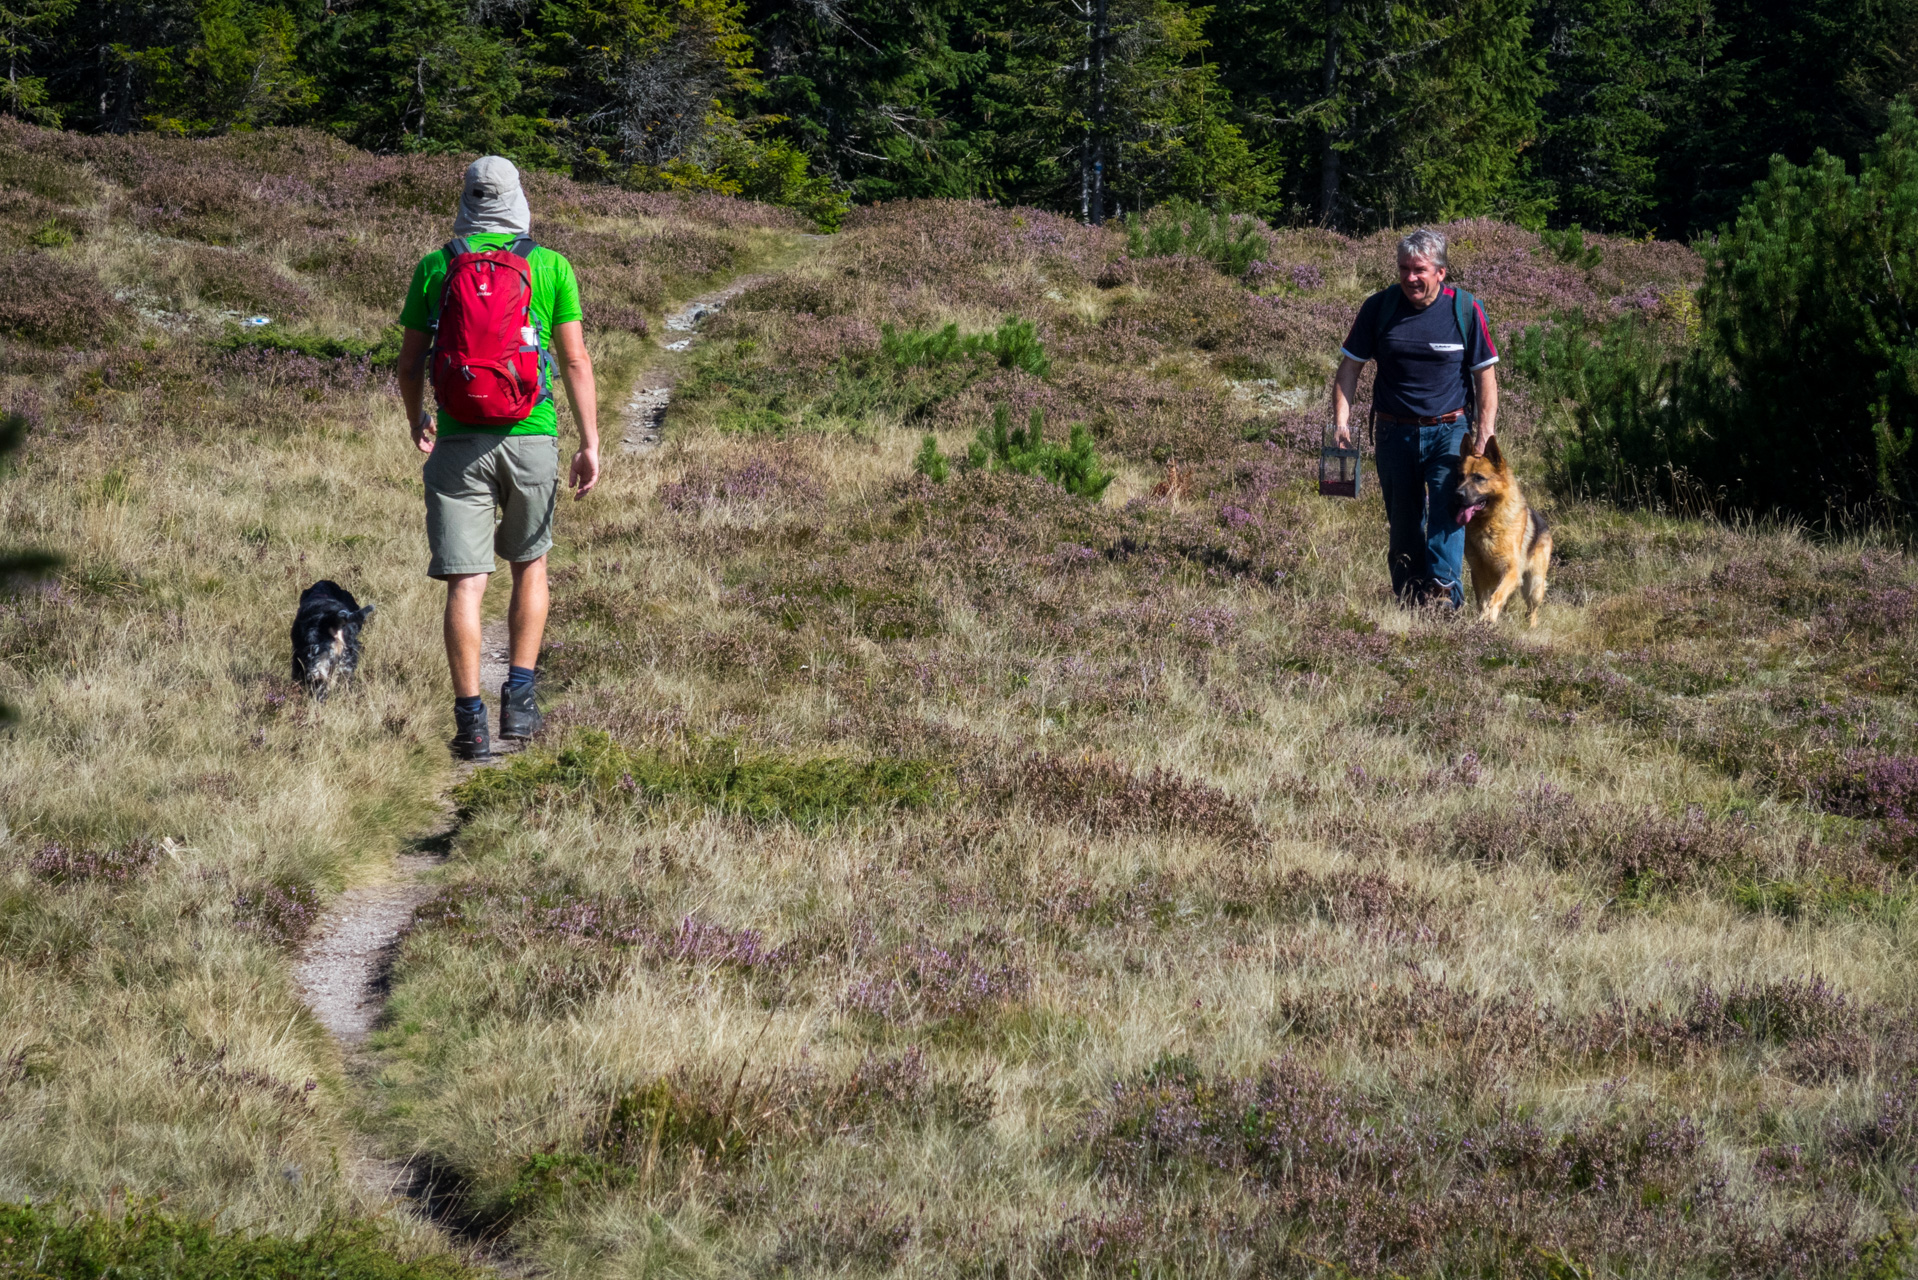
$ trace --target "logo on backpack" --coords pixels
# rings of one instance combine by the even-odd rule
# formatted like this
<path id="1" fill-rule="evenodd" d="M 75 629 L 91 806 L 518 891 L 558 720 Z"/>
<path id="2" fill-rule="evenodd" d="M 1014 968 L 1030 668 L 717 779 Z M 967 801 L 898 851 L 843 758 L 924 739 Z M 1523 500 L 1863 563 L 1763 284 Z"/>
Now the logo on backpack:
<path id="1" fill-rule="evenodd" d="M 544 355 L 531 312 L 530 239 L 523 236 L 504 249 L 472 251 L 463 239 L 451 241 L 444 249 L 449 265 L 440 295 L 430 360 L 431 377 L 438 405 L 458 423 L 480 426 L 508 426 L 525 420 L 550 393 L 544 374 Z"/>

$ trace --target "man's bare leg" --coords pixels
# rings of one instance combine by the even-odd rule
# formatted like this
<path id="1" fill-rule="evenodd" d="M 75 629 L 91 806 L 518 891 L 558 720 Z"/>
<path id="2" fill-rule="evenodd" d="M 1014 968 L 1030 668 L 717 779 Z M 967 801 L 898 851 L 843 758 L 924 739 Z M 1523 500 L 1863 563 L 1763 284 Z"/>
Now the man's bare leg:
<path id="1" fill-rule="evenodd" d="M 447 577 L 447 593 L 443 625 L 444 639 L 455 695 L 461 698 L 478 696 L 480 692 L 481 647 L 481 609 L 487 582 L 485 573 Z"/>
<path id="2" fill-rule="evenodd" d="M 536 668 L 548 614 L 549 600 L 546 556 L 511 565 L 513 584 L 509 609 L 510 665 L 523 668 Z"/>

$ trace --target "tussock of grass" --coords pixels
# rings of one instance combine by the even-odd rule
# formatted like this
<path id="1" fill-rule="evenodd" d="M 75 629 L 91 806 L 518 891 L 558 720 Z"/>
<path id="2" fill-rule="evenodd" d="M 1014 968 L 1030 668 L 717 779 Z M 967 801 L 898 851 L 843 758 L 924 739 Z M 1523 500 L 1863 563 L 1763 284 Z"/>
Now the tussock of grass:
<path id="1" fill-rule="evenodd" d="M 233 331 L 220 340 L 219 347 L 231 351 L 267 351 L 294 354 L 322 360 L 363 360 L 377 368 L 391 368 L 397 360 L 403 331 L 397 326 L 389 326 L 375 342 L 291 333 L 262 329 Z"/>
<path id="2" fill-rule="evenodd" d="M 722 739 L 673 753 L 628 751 L 602 731 L 582 730 L 557 749 L 530 749 L 502 767 L 478 772 L 454 789 L 454 799 L 467 815 L 569 800 L 602 804 L 645 804 L 680 797 L 756 821 L 783 820 L 808 827 L 846 816 L 925 808 L 948 792 L 948 771 L 933 762 L 918 760 L 862 760 L 830 755 L 803 757 L 752 750 Z"/>

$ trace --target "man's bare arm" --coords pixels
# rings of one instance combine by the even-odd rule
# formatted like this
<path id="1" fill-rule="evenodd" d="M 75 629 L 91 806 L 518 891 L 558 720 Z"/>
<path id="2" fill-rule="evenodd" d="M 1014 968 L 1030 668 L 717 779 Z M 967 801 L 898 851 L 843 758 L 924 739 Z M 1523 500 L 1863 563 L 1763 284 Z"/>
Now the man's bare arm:
<path id="1" fill-rule="evenodd" d="M 554 334 L 554 346 L 561 378 L 565 385 L 581 435 L 580 447 L 573 458 L 569 472 L 569 482 L 578 499 L 592 490 L 599 480 L 599 435 L 597 423 L 596 381 L 583 336 L 583 324 L 577 320 L 557 325 Z"/>
<path id="2" fill-rule="evenodd" d="M 1489 365 L 1475 372 L 1476 386 L 1476 406 L 1472 452 L 1476 455 L 1482 455 L 1487 443 L 1493 437 L 1499 404 L 1499 392 L 1495 366 Z"/>
<path id="3" fill-rule="evenodd" d="M 436 430 L 433 417 L 424 409 L 425 359 L 431 336 L 424 331 L 408 328 L 404 330 L 397 371 L 397 379 L 407 421 L 416 447 L 423 453 L 430 453 L 433 447 Z"/>
<path id="4" fill-rule="evenodd" d="M 1348 356 L 1343 356 L 1335 378 L 1332 406 L 1337 448 L 1349 448 L 1351 439 L 1350 416 L 1352 404 L 1363 363 Z"/>

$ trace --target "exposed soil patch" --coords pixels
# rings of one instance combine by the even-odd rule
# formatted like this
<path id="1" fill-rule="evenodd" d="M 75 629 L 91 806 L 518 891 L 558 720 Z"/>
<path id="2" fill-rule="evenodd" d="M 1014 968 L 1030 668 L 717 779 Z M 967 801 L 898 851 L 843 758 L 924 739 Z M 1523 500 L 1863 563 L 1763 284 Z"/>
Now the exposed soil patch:
<path id="1" fill-rule="evenodd" d="M 420 878 L 443 860 L 429 855 L 404 855 L 396 860 L 394 880 L 350 889 L 337 900 L 304 952 L 296 975 L 304 997 L 320 1022 L 349 1049 L 364 1043 L 384 1006 L 386 980 L 402 931 L 416 907 L 432 895 Z"/>

